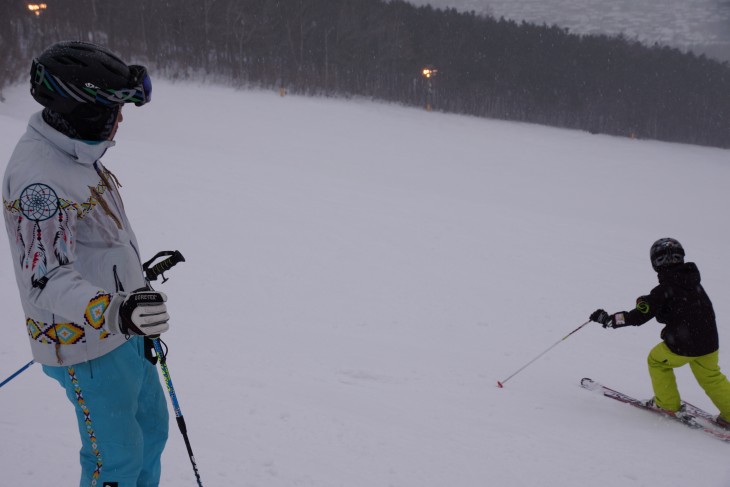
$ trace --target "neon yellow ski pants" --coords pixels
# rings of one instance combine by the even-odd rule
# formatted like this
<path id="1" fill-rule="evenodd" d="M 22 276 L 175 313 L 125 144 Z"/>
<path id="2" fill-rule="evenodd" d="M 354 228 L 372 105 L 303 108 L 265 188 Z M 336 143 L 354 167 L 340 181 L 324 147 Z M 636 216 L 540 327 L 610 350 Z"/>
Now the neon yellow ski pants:
<path id="1" fill-rule="evenodd" d="M 665 343 L 661 342 L 650 351 L 648 358 L 649 373 L 651 378 L 657 405 L 662 408 L 671 411 L 676 411 L 680 408 L 681 402 L 675 376 L 673 369 L 689 364 L 692 371 L 698 383 L 719 410 L 721 416 L 725 419 L 730 418 L 730 382 L 722 373 L 718 364 L 719 358 L 719 350 L 709 354 L 697 357 L 689 357 L 678 355 L 669 350 Z"/>

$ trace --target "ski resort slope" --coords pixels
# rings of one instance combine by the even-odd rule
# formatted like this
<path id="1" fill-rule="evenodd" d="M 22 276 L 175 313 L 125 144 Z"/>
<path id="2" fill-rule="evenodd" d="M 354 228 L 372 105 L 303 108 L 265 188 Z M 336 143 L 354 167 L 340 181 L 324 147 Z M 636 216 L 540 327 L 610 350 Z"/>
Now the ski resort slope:
<path id="1" fill-rule="evenodd" d="M 606 330 L 592 323 L 562 342 L 499 389 L 496 385 L 580 325 L 599 306 L 613 312 L 629 308 L 657 282 L 647 257 L 651 242 L 666 235 L 679 239 L 699 267 L 719 320 L 722 368 L 730 373 L 729 151 L 597 135 L 545 127 L 465 117 L 366 101 L 280 96 L 273 92 L 156 82 L 153 102 L 142 108 L 126 107 L 117 142 L 103 160 L 123 184 L 122 193 L 146 260 L 160 250 L 180 250 L 187 260 L 168 272 L 169 282 L 155 286 L 169 295 L 168 363 L 205 486 L 284 487 L 577 487 L 730 485 L 729 446 L 685 427 L 581 389 L 580 379 L 587 376 L 636 397 L 651 397 L 645 355 L 659 340 L 660 326 L 653 321 L 640 328 Z M 71 408 L 62 390 L 35 365 L 0 389 L 0 486 L 76 485 L 79 441 Z M 1 380 L 31 360 L 6 239 L 0 237 Z M 0 170 L 37 106 L 23 86 L 7 90 L 0 108 Z M 182 439 L 173 420 L 163 462 L 163 486 L 194 486 L 195 481 Z M 709 411 L 717 411 L 684 368 L 677 375 L 684 398 Z"/>

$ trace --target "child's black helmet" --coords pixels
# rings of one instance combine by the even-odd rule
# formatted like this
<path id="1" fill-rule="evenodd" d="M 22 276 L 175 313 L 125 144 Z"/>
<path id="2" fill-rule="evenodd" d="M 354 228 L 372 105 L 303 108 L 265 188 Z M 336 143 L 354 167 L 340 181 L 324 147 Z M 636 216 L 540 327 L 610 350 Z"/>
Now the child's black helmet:
<path id="1" fill-rule="evenodd" d="M 672 238 L 663 238 L 656 241 L 652 246 L 650 252 L 650 257 L 653 269 L 658 272 L 661 269 L 672 265 L 684 263 L 685 252 L 681 244 L 676 240 Z"/>
<path id="2" fill-rule="evenodd" d="M 107 49 L 90 43 L 75 41 L 62 41 L 51 46 L 33 61 L 31 69 L 31 93 L 34 99 L 44 106 L 59 113 L 86 116 L 99 111 L 114 109 L 125 103 L 133 103 L 139 107 L 151 100 L 151 83 L 145 67 L 136 65 L 128 65 Z"/>

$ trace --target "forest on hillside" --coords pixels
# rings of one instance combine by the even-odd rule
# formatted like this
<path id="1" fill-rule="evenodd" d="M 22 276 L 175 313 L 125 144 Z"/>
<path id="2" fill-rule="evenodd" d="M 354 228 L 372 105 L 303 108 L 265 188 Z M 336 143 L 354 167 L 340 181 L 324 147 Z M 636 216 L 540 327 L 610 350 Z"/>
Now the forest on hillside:
<path id="1" fill-rule="evenodd" d="M 730 64 L 661 45 L 647 46 L 628 38 L 597 35 L 576 35 L 563 28 L 497 19 L 472 12 L 418 7 L 401 0 L 285 0 L 128 0 L 122 4 L 97 0 L 50 0 L 44 4 L 2 0 L 4 16 L 0 24 L 0 89 L 27 77 L 31 59 L 53 42 L 66 39 L 88 40 L 108 46 L 130 62 L 148 64 L 153 75 L 176 79 L 212 80 L 237 86 L 256 86 L 309 95 L 366 97 L 447 112 L 580 129 L 592 132 L 730 148 Z M 434 75 L 422 75 L 427 66 Z"/>

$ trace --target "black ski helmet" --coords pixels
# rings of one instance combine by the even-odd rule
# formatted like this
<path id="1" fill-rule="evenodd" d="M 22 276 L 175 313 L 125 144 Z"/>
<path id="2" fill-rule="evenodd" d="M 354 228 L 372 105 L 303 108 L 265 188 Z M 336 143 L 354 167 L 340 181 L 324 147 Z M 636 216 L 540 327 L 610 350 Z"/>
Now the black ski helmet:
<path id="1" fill-rule="evenodd" d="M 39 56 L 33 60 L 31 68 L 31 93 L 34 99 L 45 107 L 62 114 L 72 114 L 76 117 L 91 117 L 110 110 L 115 110 L 124 103 L 133 103 L 138 107 L 151 100 L 151 82 L 145 67 L 137 65 L 128 65 L 107 49 L 94 44 L 78 41 L 63 41 L 50 46 Z"/>
<path id="2" fill-rule="evenodd" d="M 684 263 L 685 252 L 680 242 L 672 238 L 662 238 L 654 242 L 650 250 L 650 257 L 653 269 L 658 272 L 661 269 L 672 265 Z"/>

